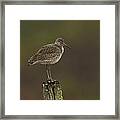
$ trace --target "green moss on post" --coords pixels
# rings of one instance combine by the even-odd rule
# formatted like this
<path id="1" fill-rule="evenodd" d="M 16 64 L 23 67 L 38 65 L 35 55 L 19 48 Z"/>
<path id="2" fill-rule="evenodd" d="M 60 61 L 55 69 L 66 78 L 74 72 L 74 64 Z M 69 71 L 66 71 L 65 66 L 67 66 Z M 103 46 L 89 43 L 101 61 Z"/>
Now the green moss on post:
<path id="1" fill-rule="evenodd" d="M 59 82 L 55 80 L 48 80 L 45 82 L 43 82 L 43 96 L 45 100 L 63 100 L 63 98 L 61 86 Z"/>

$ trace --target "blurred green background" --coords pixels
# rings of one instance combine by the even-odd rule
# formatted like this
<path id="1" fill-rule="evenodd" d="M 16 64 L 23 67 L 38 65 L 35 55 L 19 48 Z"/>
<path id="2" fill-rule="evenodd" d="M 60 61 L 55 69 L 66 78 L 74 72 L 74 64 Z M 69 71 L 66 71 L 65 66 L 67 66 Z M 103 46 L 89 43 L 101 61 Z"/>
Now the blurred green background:
<path id="1" fill-rule="evenodd" d="M 42 85 L 43 81 L 45 81 L 47 77 L 46 75 L 45 66 L 43 65 L 37 64 L 29 67 L 27 62 L 30 57 L 42 46 L 50 43 L 54 43 L 55 39 L 59 37 L 60 37 L 64 38 L 66 43 L 70 46 L 71 46 L 71 49 L 66 48 L 63 56 L 61 60 L 56 64 L 51 66 L 52 74 L 53 78 L 59 81 L 62 86 L 63 92 L 64 100 L 99 100 L 100 98 L 100 21 L 98 20 L 44 20 L 21 20 L 20 23 L 20 78 L 20 99 L 23 100 L 41 100 L 43 99 L 42 92 Z"/>

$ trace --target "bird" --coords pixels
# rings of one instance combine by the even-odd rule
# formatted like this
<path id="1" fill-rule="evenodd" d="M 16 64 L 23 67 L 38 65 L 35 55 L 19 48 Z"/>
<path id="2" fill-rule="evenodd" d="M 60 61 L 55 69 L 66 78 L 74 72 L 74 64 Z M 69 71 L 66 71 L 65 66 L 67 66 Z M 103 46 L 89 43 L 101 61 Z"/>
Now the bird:
<path id="1" fill-rule="evenodd" d="M 51 72 L 50 69 L 50 65 L 57 64 L 55 63 L 59 62 L 64 52 L 64 47 L 66 47 L 70 48 L 70 46 L 69 46 L 65 43 L 63 38 L 57 38 L 54 43 L 45 45 L 43 46 L 32 56 L 30 58 L 28 61 L 28 65 L 30 66 L 38 63 L 43 64 L 44 64 L 46 68 L 47 76 L 48 80 L 52 80 Z"/>

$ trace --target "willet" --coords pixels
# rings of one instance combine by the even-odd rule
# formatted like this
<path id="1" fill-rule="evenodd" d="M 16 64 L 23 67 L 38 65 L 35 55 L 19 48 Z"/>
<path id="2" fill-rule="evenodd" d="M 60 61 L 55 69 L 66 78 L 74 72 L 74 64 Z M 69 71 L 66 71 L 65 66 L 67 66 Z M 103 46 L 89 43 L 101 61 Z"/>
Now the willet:
<path id="1" fill-rule="evenodd" d="M 55 41 L 55 43 L 46 45 L 42 47 L 28 60 L 28 64 L 31 65 L 33 65 L 37 63 L 44 64 L 45 64 L 47 73 L 47 76 L 49 80 L 53 80 L 52 79 L 50 68 L 50 65 L 53 64 L 57 63 L 61 58 L 64 52 L 64 46 L 69 47 L 67 48 L 71 48 L 67 45 L 66 45 L 63 38 L 57 38 Z"/>

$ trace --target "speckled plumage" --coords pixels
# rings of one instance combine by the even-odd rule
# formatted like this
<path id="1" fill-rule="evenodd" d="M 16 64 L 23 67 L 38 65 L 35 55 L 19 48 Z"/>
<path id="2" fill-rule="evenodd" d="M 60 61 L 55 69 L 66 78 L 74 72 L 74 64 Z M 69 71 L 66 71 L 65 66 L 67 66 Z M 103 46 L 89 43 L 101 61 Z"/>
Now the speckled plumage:
<path id="1" fill-rule="evenodd" d="M 62 56 L 62 55 L 64 52 L 64 47 L 62 46 L 66 45 L 63 40 L 62 38 L 57 38 L 59 39 L 56 39 L 55 43 L 46 45 L 40 48 L 28 61 L 29 64 L 32 65 L 37 63 L 44 64 L 54 64 L 58 62 Z"/>
<path id="2" fill-rule="evenodd" d="M 43 64 L 53 64 L 57 63 L 60 59 L 64 51 L 64 48 L 62 47 L 60 47 L 54 44 L 49 44 L 47 45 L 46 45 L 39 49 L 37 53 L 34 54 L 36 55 L 33 55 L 30 59 L 33 61 L 31 62 L 35 62 L 33 64 L 40 62 L 38 63 Z"/>

